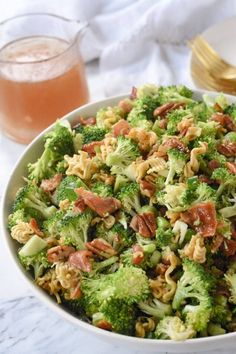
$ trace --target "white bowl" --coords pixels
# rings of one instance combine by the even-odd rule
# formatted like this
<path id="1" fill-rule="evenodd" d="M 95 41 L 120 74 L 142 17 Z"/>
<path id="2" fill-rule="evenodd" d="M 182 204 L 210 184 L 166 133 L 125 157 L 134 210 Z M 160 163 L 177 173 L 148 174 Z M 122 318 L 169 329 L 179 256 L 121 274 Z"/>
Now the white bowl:
<path id="1" fill-rule="evenodd" d="M 183 353 L 195 351 L 199 352 L 204 351 L 221 348 L 228 349 L 235 347 L 236 339 L 236 333 L 232 333 L 211 337 L 192 339 L 182 342 L 177 342 L 170 340 L 163 340 L 145 339 L 126 336 L 110 332 L 103 330 L 84 322 L 65 310 L 62 306 L 57 304 L 55 300 L 40 288 L 35 285 L 31 276 L 20 264 L 17 257 L 17 244 L 10 236 L 7 227 L 7 219 L 17 191 L 24 183 L 22 177 L 27 175 L 27 164 L 34 161 L 39 157 L 43 150 L 43 137 L 44 133 L 51 130 L 53 126 L 53 124 L 32 141 L 16 164 L 11 174 L 2 199 L 1 214 L 1 227 L 2 235 L 8 250 L 9 254 L 18 271 L 36 296 L 50 308 L 59 314 L 62 318 L 71 322 L 80 329 L 86 330 L 99 338 L 116 345 L 145 352 L 165 352 L 174 353 L 179 352 Z M 117 104 L 119 100 L 127 96 L 123 95 L 106 99 L 95 103 L 88 104 L 69 113 L 63 119 L 69 120 L 70 122 L 75 121 L 77 116 L 93 116 L 99 108 Z M 194 99 L 201 99 L 203 91 L 194 91 Z M 229 102 L 236 102 L 236 97 L 227 95 Z M 208 92 L 209 96 L 214 97 L 219 93 Z"/>

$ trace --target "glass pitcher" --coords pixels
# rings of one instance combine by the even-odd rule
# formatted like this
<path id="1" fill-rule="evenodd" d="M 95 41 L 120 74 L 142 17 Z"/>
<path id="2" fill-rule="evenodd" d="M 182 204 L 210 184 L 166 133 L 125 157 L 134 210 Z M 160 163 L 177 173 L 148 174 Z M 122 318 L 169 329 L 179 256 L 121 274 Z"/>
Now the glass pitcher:
<path id="1" fill-rule="evenodd" d="M 58 16 L 50 14 L 35 13 L 35 14 L 20 15 L 0 23 L 0 128 L 8 137 L 20 143 L 28 143 L 39 133 L 48 126 L 70 111 L 88 102 L 89 96 L 84 67 L 80 52 L 80 43 L 85 24 Z"/>

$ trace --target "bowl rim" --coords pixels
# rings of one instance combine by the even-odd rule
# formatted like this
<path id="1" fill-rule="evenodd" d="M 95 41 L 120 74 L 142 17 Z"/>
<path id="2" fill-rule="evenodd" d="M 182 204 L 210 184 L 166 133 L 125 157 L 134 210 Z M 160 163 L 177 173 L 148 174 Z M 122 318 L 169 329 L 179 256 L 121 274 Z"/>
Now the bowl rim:
<path id="1" fill-rule="evenodd" d="M 31 149 L 36 143 L 40 143 L 45 133 L 51 130 L 55 124 L 54 123 L 44 130 L 30 143 L 17 160 L 12 169 L 6 185 L 3 192 L 1 200 L 0 211 L 1 215 L 0 220 L 0 229 L 3 236 L 3 243 L 11 260 L 18 272 L 18 273 L 32 291 L 34 295 L 42 301 L 46 306 L 50 308 L 59 315 L 84 330 L 97 335 L 102 339 L 119 343 L 123 345 L 127 344 L 133 347 L 150 350 L 159 349 L 157 350 L 164 351 L 169 350 L 173 353 L 180 350 L 184 350 L 184 352 L 192 350 L 205 350 L 218 347 L 221 342 L 225 340 L 236 339 L 236 332 L 228 333 L 210 337 L 194 338 L 183 341 L 178 341 L 170 340 L 141 338 L 124 335 L 117 333 L 104 330 L 87 323 L 74 315 L 59 304 L 57 304 L 53 297 L 47 294 L 44 290 L 39 287 L 31 280 L 27 276 L 28 272 L 23 270 L 24 269 L 20 265 L 16 255 L 11 250 L 11 243 L 15 242 L 9 237 L 9 233 L 5 224 L 4 212 L 5 208 L 6 200 L 10 184 L 15 171 L 20 165 L 23 158 Z M 74 116 L 79 116 L 80 112 L 94 106 L 108 106 L 111 101 L 118 101 L 122 99 L 127 98 L 130 94 L 123 94 L 88 103 L 64 115 L 60 120 L 64 121 L 67 120 L 72 121 Z M 201 95 L 206 94 L 211 97 L 215 97 L 221 93 L 218 92 L 196 89 L 192 88 L 194 95 Z M 228 94 L 223 95 L 228 98 L 230 102 L 236 102 L 236 97 Z M 199 346 L 204 345 L 205 347 L 201 349 Z"/>

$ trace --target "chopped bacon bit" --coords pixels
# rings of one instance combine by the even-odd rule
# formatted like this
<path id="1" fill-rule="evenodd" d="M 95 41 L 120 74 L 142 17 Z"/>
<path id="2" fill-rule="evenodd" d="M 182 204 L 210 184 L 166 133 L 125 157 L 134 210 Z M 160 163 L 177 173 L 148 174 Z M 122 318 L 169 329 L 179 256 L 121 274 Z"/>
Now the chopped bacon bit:
<path id="1" fill-rule="evenodd" d="M 217 151 L 227 157 L 235 157 L 236 153 L 236 142 L 230 142 L 226 140 L 225 141 L 217 146 Z"/>
<path id="2" fill-rule="evenodd" d="M 75 248 L 71 246 L 57 246 L 50 248 L 47 252 L 47 258 L 50 263 L 52 263 L 60 261 L 67 261 L 67 260 L 71 254 L 75 252 Z"/>
<path id="3" fill-rule="evenodd" d="M 120 135 L 124 136 L 128 134 L 131 128 L 129 124 L 126 120 L 122 119 L 117 122 L 117 123 L 113 125 L 113 133 L 115 137 L 118 137 Z"/>
<path id="4" fill-rule="evenodd" d="M 163 106 L 158 107 L 154 110 L 153 115 L 154 117 L 159 116 L 162 118 L 164 118 L 169 112 L 178 108 L 186 106 L 185 105 L 185 103 L 178 103 L 171 102 L 167 103 L 162 105 Z"/>
<path id="5" fill-rule="evenodd" d="M 42 180 L 40 187 L 46 192 L 52 192 L 57 188 L 60 183 L 62 178 L 62 174 L 55 174 L 52 178 L 48 179 L 46 179 Z"/>
<path id="6" fill-rule="evenodd" d="M 204 237 L 210 237 L 214 235 L 216 231 L 217 223 L 215 206 L 214 203 L 210 202 L 204 202 L 202 203 L 196 204 L 195 206 L 191 207 L 188 211 L 181 213 L 181 219 L 193 228 L 198 232 Z"/>
<path id="7" fill-rule="evenodd" d="M 84 272 L 91 272 L 92 268 L 92 264 L 91 260 L 92 254 L 90 251 L 86 250 L 80 250 L 70 254 L 69 258 L 68 263 Z"/>
<path id="8" fill-rule="evenodd" d="M 214 159 L 210 161 L 209 160 L 208 167 L 212 170 L 213 170 L 217 169 L 220 165 L 218 161 Z"/>
<path id="9" fill-rule="evenodd" d="M 236 133 L 236 125 L 233 120 L 231 116 L 227 114 L 219 113 L 215 113 L 217 114 L 213 114 L 211 118 L 212 120 L 217 122 L 220 123 L 221 126 L 229 131 L 235 131 Z"/>
<path id="10" fill-rule="evenodd" d="M 209 184 L 209 185 L 214 184 L 215 184 L 215 181 L 210 178 L 207 176 L 203 175 L 199 175 L 198 178 L 200 181 L 201 182 Z"/>
<path id="11" fill-rule="evenodd" d="M 148 238 L 154 237 L 157 225 L 156 224 L 156 219 L 153 213 L 151 212 L 145 212 L 147 213 L 138 214 L 134 215 L 134 216 L 131 221 L 130 226 L 134 231 L 139 232 L 141 236 Z"/>
<path id="12" fill-rule="evenodd" d="M 36 220 L 37 219 L 31 218 L 29 222 L 29 224 L 34 233 L 41 237 L 44 236 L 43 232 L 40 230 Z"/>
<path id="13" fill-rule="evenodd" d="M 222 244 L 223 240 L 223 236 L 219 234 L 215 234 L 217 235 L 212 239 L 211 249 L 211 253 L 213 253 L 213 254 L 217 252 Z"/>
<path id="14" fill-rule="evenodd" d="M 234 174 L 236 175 L 236 163 L 234 162 L 226 162 L 225 164 L 229 171 Z"/>
<path id="15" fill-rule="evenodd" d="M 133 86 L 131 91 L 130 98 L 131 100 L 135 100 L 137 97 L 137 88 Z"/>
<path id="16" fill-rule="evenodd" d="M 229 240 L 225 239 L 222 245 L 223 247 L 223 251 L 227 256 L 231 256 L 235 255 L 236 251 L 236 240 L 231 240 L 233 239 Z"/>
<path id="17" fill-rule="evenodd" d="M 118 105 L 122 110 L 124 113 L 128 113 L 132 110 L 133 106 L 133 104 L 127 99 L 123 99 L 125 100 L 121 100 L 118 104 Z"/>
<path id="18" fill-rule="evenodd" d="M 110 331 L 112 330 L 112 326 L 108 321 L 104 320 L 100 320 L 100 321 L 96 323 L 96 327 L 106 330 Z"/>
<path id="19" fill-rule="evenodd" d="M 141 194 L 150 198 L 151 197 L 155 194 L 156 188 L 155 184 L 152 183 L 145 180 L 141 180 L 139 184 L 140 186 L 140 188 Z"/>
<path id="20" fill-rule="evenodd" d="M 96 153 L 96 148 L 102 145 L 103 145 L 103 141 L 95 141 L 90 143 L 82 145 L 82 150 L 88 153 L 89 155 L 94 156 Z"/>
<path id="21" fill-rule="evenodd" d="M 177 137 L 173 137 L 167 140 L 159 146 L 157 153 L 158 156 L 162 157 L 167 155 L 167 151 L 172 148 L 175 148 L 181 151 L 182 152 L 188 152 L 188 148 L 184 145 L 184 143 L 180 141 Z"/>
<path id="22" fill-rule="evenodd" d="M 132 263 L 136 265 L 140 265 L 142 262 L 144 258 L 144 253 L 143 248 L 138 244 L 136 244 L 132 246 L 133 254 L 132 259 Z"/>
<path id="23" fill-rule="evenodd" d="M 86 208 L 87 207 L 83 199 L 77 199 L 74 203 L 73 208 L 73 212 L 76 213 L 82 213 Z"/>
<path id="24" fill-rule="evenodd" d="M 83 187 L 81 187 L 74 190 L 77 192 L 78 196 L 82 198 L 87 206 L 97 213 L 100 217 L 105 217 L 119 209 L 121 207 L 121 203 L 118 199 L 111 197 L 107 197 L 105 198 L 101 197 L 94 193 L 90 191 L 85 190 Z"/>
<path id="25" fill-rule="evenodd" d="M 85 118 L 81 116 L 78 119 L 79 124 L 86 126 L 89 125 L 95 125 L 96 123 L 96 119 L 95 117 L 91 117 Z M 73 128 L 75 128 L 74 126 Z"/>
<path id="26" fill-rule="evenodd" d="M 116 252 L 110 243 L 101 238 L 97 238 L 90 242 L 88 242 L 86 243 L 86 247 L 93 253 L 99 256 L 101 256 L 105 258 L 108 258 L 113 256 L 117 253 Z"/>

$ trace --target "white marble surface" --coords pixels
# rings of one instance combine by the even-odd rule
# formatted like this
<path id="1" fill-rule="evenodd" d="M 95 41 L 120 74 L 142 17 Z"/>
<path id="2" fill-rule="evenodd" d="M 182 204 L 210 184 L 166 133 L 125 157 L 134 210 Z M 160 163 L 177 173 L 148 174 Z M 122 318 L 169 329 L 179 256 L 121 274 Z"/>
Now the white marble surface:
<path id="1" fill-rule="evenodd" d="M 4 247 L 0 238 L 0 279 L 1 283 L 0 290 L 0 354 L 58 354 L 67 353 L 74 354 L 78 353 L 85 354 L 144 354 L 138 350 L 132 351 L 123 347 L 118 347 L 100 340 L 87 333 L 80 330 L 73 324 L 63 321 L 57 314 L 52 312 L 34 296 L 28 288 L 26 283 L 19 277 L 14 265 L 12 264 Z M 24 150 L 25 146 L 14 143 L 5 137 L 0 132 L 0 197 L 1 197 L 10 172 L 18 158 Z M 92 100 L 98 99 L 104 96 L 100 78 L 98 72 L 97 64 L 94 63 L 87 68 L 91 95 Z M 236 351 L 225 351 L 217 350 L 213 353 L 220 354 L 232 354 Z"/>

